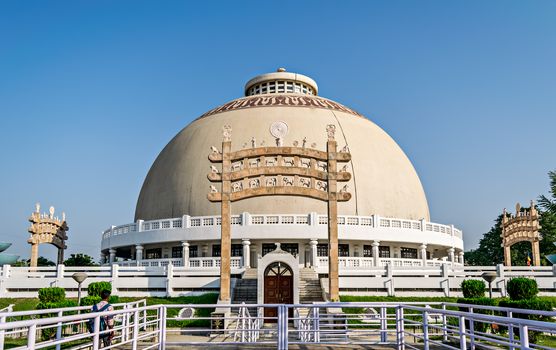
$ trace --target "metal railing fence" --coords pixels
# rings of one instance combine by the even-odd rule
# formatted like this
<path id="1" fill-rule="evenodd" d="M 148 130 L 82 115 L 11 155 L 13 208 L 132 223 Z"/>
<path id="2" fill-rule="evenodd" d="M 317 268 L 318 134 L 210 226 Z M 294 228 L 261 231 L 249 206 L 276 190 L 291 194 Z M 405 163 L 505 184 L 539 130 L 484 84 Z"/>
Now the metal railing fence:
<path id="1" fill-rule="evenodd" d="M 260 348 L 288 349 L 289 345 L 318 344 L 370 345 L 375 344 L 389 345 L 398 349 L 428 349 L 434 347 L 449 349 L 507 348 L 512 349 L 551 349 L 546 345 L 542 345 L 541 339 L 556 335 L 555 311 L 539 311 L 449 303 L 317 303 L 313 304 L 197 304 L 193 305 L 171 304 L 148 306 L 135 306 L 104 313 L 86 313 L 2 322 L 0 328 L 1 338 L 25 328 L 27 338 L 13 339 L 2 348 L 27 349 L 57 348 L 62 349 L 104 349 L 128 347 L 132 350 L 156 348 L 162 350 L 171 346 L 188 346 L 213 348 L 218 345 L 233 344 L 256 344 Z M 48 337 L 44 336 L 44 329 L 62 329 L 87 324 L 92 320 L 93 332 L 57 332 Z M 101 317 L 112 317 L 118 321 L 112 330 L 100 330 Z M 106 334 L 113 334 L 110 345 L 104 341 Z M 541 316 L 542 320 L 531 320 L 530 318 Z"/>

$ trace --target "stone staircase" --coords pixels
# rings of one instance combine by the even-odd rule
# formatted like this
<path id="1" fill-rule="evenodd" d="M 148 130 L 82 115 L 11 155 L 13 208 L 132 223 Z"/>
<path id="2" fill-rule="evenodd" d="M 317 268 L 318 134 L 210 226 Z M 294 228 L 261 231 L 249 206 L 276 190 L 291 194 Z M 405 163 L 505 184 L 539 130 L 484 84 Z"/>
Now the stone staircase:
<path id="1" fill-rule="evenodd" d="M 257 269 L 250 268 L 245 271 L 241 279 L 237 280 L 234 290 L 232 304 L 239 304 L 243 303 L 248 304 L 257 304 Z M 256 315 L 256 308 L 248 308 L 249 312 L 252 316 Z"/>
<path id="2" fill-rule="evenodd" d="M 255 268 L 247 268 L 243 274 L 242 277 L 242 279 L 252 279 L 256 280 L 257 278 L 257 269 Z"/>
<path id="3" fill-rule="evenodd" d="M 299 299 L 300 303 L 305 304 L 310 304 L 314 302 L 323 302 L 322 291 L 319 278 L 317 273 L 311 268 L 300 268 L 299 293 Z"/>

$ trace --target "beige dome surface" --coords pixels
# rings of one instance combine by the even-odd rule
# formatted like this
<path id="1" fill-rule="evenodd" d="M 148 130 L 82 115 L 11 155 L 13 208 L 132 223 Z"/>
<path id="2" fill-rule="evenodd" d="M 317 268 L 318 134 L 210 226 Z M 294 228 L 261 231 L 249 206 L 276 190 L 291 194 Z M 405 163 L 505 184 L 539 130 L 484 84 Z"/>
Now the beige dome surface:
<path id="1" fill-rule="evenodd" d="M 411 219 L 430 219 L 426 197 L 418 176 L 410 161 L 393 139 L 378 126 L 356 112 L 338 103 L 321 97 L 295 94 L 280 94 L 276 95 L 257 95 L 237 99 L 210 111 L 194 121 L 178 133 L 161 152 L 150 169 L 140 193 L 134 219 L 148 220 L 186 216 L 220 215 L 220 205 L 207 200 L 210 182 L 207 177 L 211 163 L 208 158 L 212 145 L 221 150 L 222 127 L 230 124 L 232 128 L 232 151 L 250 147 L 254 136 L 257 146 L 276 146 L 276 141 L 269 131 L 271 124 L 277 121 L 286 122 L 289 132 L 283 139 L 283 146 L 292 146 L 296 140 L 300 146 L 306 137 L 306 146 L 325 151 L 327 138 L 326 129 L 327 124 L 336 124 L 336 138 L 339 150 L 347 144 L 353 158 L 347 168 L 353 175 L 347 186 L 352 195 L 351 201 L 338 203 L 339 215 L 373 215 Z M 233 202 L 231 206 L 233 215 L 245 212 L 256 214 L 302 214 L 312 212 L 327 214 L 326 203 L 310 198 L 286 196 L 264 196 Z"/>

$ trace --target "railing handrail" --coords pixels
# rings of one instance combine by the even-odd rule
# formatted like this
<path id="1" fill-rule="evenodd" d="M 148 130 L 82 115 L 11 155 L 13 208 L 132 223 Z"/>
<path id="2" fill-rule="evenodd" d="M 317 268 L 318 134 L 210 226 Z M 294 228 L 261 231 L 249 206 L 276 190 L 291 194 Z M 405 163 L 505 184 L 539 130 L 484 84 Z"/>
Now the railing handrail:
<path id="1" fill-rule="evenodd" d="M 469 320 L 478 320 L 492 323 L 493 321 L 499 323 L 509 323 L 515 325 L 520 325 L 544 328 L 545 329 L 552 329 L 556 331 L 556 324 L 552 322 L 541 321 L 524 319 L 520 318 L 508 317 L 467 312 L 444 309 L 437 309 L 410 305 L 400 304 L 402 308 L 416 311 L 427 312 L 433 314 L 442 314 L 459 317 L 464 317 Z M 528 309 L 519 309 L 521 314 L 527 313 Z M 507 322 L 509 318 L 512 322 Z"/>
<path id="2" fill-rule="evenodd" d="M 25 328 L 34 325 L 38 326 L 56 323 L 61 323 L 73 321 L 81 321 L 90 319 L 98 316 L 102 317 L 109 316 L 114 316 L 127 313 L 139 312 L 158 309 L 162 306 L 166 306 L 168 305 L 155 305 L 126 309 L 93 313 L 85 313 L 74 315 L 70 315 L 57 317 L 41 318 L 27 320 L 23 320 L 1 323 L 0 326 L 0 331 L 2 330 L 18 328 Z"/>
<path id="3" fill-rule="evenodd" d="M 500 323 L 506 323 L 510 318 L 512 324 L 522 324 L 528 326 L 547 327 L 556 331 L 556 323 L 541 321 L 476 313 L 461 311 L 449 310 L 444 308 L 440 309 L 415 305 L 420 302 L 407 303 L 383 302 L 370 303 L 360 302 L 327 302 L 329 303 L 311 304 L 162 304 L 129 308 L 111 311 L 99 312 L 93 314 L 87 313 L 72 315 L 7 322 L 0 325 L 0 330 L 28 327 L 33 324 L 40 325 L 52 324 L 54 322 L 79 321 L 78 320 L 90 319 L 94 316 L 113 316 L 126 313 L 147 311 L 157 309 L 161 307 L 168 308 L 180 308 L 193 306 L 196 308 L 231 308 L 241 306 L 247 308 L 282 307 L 293 308 L 341 308 L 357 306 L 358 307 L 386 307 L 390 308 L 394 307 L 435 314 L 446 314 L 452 316 L 463 317 L 471 315 L 473 319 L 478 319 L 484 321 L 496 321 Z M 513 309 L 507 308 L 522 314 L 527 314 L 538 310 L 518 309 Z M 435 305 L 449 304 L 445 303 L 423 302 L 420 304 Z M 455 306 L 478 306 L 467 304 L 452 304 Z M 556 314 L 556 312 L 550 312 L 549 313 Z M 55 310 L 50 308 L 48 311 Z M 65 309 L 69 311 L 70 307 Z M 76 311 L 74 307 L 72 311 Z"/>
<path id="4" fill-rule="evenodd" d="M 453 303 L 447 302 L 443 302 L 444 306 L 462 307 L 475 309 L 495 311 L 501 312 L 524 313 L 524 310 L 526 310 L 527 314 L 547 316 L 552 317 L 556 317 L 556 311 L 551 311 L 535 310 L 512 308 L 496 306 L 481 305 L 473 304 Z"/>
<path id="5" fill-rule="evenodd" d="M 122 315 L 122 323 L 113 329 L 117 332 L 121 331 L 118 342 L 112 346 L 128 345 L 133 349 L 138 348 L 138 342 L 147 339 L 153 340 L 145 349 L 157 348 L 164 350 L 166 345 L 202 345 L 213 346 L 223 344 L 232 344 L 230 340 L 213 338 L 212 334 L 226 336 L 235 332 L 232 328 L 219 329 L 205 328 L 182 329 L 174 330 L 167 327 L 167 323 L 177 317 L 168 317 L 168 310 L 174 308 L 191 307 L 200 308 L 243 308 L 239 313 L 238 318 L 223 316 L 224 320 L 242 319 L 239 343 L 277 344 L 278 349 L 287 350 L 289 344 L 315 343 L 332 344 L 375 344 L 379 343 L 397 344 L 398 348 L 404 348 L 404 344 L 411 348 L 420 343 L 427 350 L 431 344 L 456 349 L 456 346 L 448 346 L 446 340 L 456 340 L 463 348 L 468 342 L 472 347 L 479 347 L 486 344 L 525 349 L 530 348 L 529 335 L 531 331 L 538 331 L 550 334 L 556 333 L 556 323 L 512 317 L 508 315 L 502 316 L 446 309 L 446 303 L 430 302 L 397 303 L 393 302 L 330 302 L 315 304 L 165 304 L 127 308 L 119 310 L 8 322 L 0 323 L 0 349 L 4 344 L 4 336 L 15 331 L 27 336 L 27 348 L 42 348 L 70 343 L 75 340 L 90 338 L 90 342 L 78 346 L 100 349 L 101 345 L 99 341 L 102 335 L 111 330 L 100 330 L 100 321 L 101 317 Z M 379 316 L 374 318 L 377 327 L 367 328 L 348 327 L 350 315 L 346 313 L 333 313 L 323 318 L 319 318 L 318 310 L 350 307 L 354 306 L 380 307 Z M 210 332 L 212 336 L 206 336 L 207 341 L 184 339 L 167 341 L 166 335 L 176 331 L 180 333 Z M 476 322 L 498 325 L 508 329 L 508 337 L 473 329 Z M 83 331 L 66 335 L 61 328 L 83 323 L 94 319 L 93 333 Z M 303 318 L 313 320 L 312 327 L 306 324 L 294 330 L 288 326 L 288 320 L 299 324 L 299 308 L 310 309 L 308 316 Z M 260 325 L 264 319 L 277 320 L 276 327 L 268 330 L 274 336 L 259 340 Z M 41 330 L 58 326 L 56 340 L 37 340 Z M 277 317 L 263 317 L 261 312 L 266 307 L 277 307 Z M 210 320 L 222 320 L 221 316 L 204 316 L 197 319 Z M 247 309 L 257 307 L 257 317 L 251 316 Z M 533 310 L 518 309 L 520 314 L 526 314 Z M 533 348 L 548 348 L 541 345 L 530 343 Z M 298 334 L 300 341 L 290 338 L 291 334 Z M 292 308 L 295 314 L 293 318 L 287 315 Z M 150 314 L 154 317 L 146 318 L 149 310 L 157 311 Z M 442 305 L 442 308 L 433 308 L 429 304 Z M 388 308 L 395 308 L 395 313 L 387 313 Z M 456 320 L 456 325 L 448 322 L 448 318 Z M 441 335 L 442 339 L 435 338 L 430 335 Z M 356 316 L 364 316 L 368 313 L 360 313 Z M 424 306 L 414 305 L 418 303 L 427 304 Z M 412 336 L 414 341 L 407 345 Z M 338 339 L 339 334 L 346 338 Z M 460 306 L 469 304 L 454 304 Z M 380 334 L 380 340 L 375 339 Z M 391 335 L 395 335 L 393 342 Z"/>
<path id="6" fill-rule="evenodd" d="M 4 312 L 0 311 L 0 316 L 5 317 L 13 317 L 34 315 L 41 314 L 48 314 L 62 312 L 69 312 L 76 311 L 91 310 L 92 304 L 87 306 L 78 306 L 61 308 L 49 309 L 41 309 L 20 311 Z M 110 304 L 114 307 L 125 307 L 129 305 L 137 305 L 142 304 L 146 305 L 146 299 L 142 299 L 126 303 L 120 303 Z"/>

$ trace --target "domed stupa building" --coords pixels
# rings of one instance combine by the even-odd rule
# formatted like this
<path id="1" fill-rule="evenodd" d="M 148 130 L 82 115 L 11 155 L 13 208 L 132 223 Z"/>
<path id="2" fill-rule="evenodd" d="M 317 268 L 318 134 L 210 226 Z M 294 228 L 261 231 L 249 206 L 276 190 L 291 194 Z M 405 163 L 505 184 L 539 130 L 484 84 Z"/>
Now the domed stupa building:
<path id="1" fill-rule="evenodd" d="M 463 233 L 453 226 L 431 222 L 427 200 L 422 184 L 411 162 L 403 151 L 387 133 L 360 113 L 337 102 L 319 96 L 317 83 L 309 77 L 280 69 L 276 72 L 260 75 L 246 82 L 244 97 L 228 102 L 201 115 L 178 133 L 160 153 L 148 173 L 139 194 L 133 223 L 112 227 L 104 232 L 102 238 L 102 255 L 105 261 L 122 265 L 163 266 L 170 264 L 177 267 L 207 269 L 220 267 L 222 202 L 210 198 L 225 198 L 226 186 L 230 186 L 231 274 L 238 278 L 257 268 L 267 254 L 278 251 L 290 254 L 296 267 L 287 266 L 296 281 L 296 271 L 313 271 L 325 277 L 328 271 L 328 201 L 282 189 L 288 186 L 306 188 L 306 193 L 326 190 L 327 162 L 303 157 L 306 148 L 315 154 L 326 154 L 330 125 L 334 128 L 334 138 L 339 151 L 349 155 L 349 160 L 338 164 L 338 172 L 348 173 L 337 185 L 337 193 L 345 192 L 348 200 L 337 200 L 337 218 L 340 291 L 349 287 L 341 280 L 346 271 L 370 269 L 374 266 L 436 266 L 444 263 L 463 264 Z M 245 159 L 231 158 L 227 169 L 222 169 L 226 156 L 222 157 L 223 127 L 227 128 L 231 154 L 246 154 Z M 259 194 L 233 200 L 234 192 L 248 189 Z M 289 166 L 314 170 L 314 176 L 288 171 Z M 211 162 L 211 154 L 216 155 L 221 162 Z M 265 149 L 264 155 L 255 151 Z"/>

